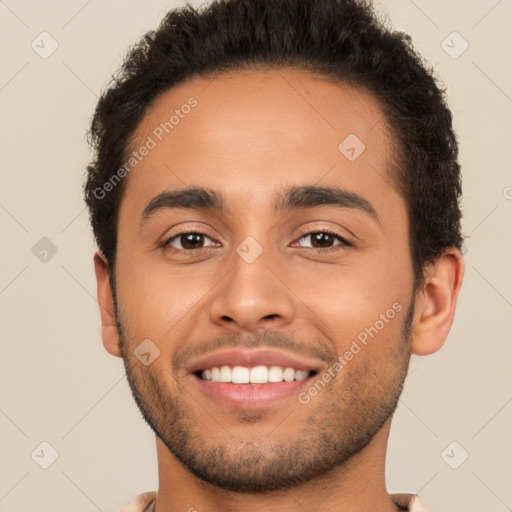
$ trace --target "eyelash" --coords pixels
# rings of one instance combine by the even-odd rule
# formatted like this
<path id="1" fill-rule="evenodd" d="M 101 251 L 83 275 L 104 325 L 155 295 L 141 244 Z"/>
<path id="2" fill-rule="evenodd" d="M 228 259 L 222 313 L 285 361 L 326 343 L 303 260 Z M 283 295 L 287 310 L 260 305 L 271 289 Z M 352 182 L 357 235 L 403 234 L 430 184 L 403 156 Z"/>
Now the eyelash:
<path id="1" fill-rule="evenodd" d="M 304 238 L 310 235 L 322 233 L 331 235 L 338 239 L 341 243 L 328 248 L 306 248 L 318 253 L 330 252 L 336 250 L 340 247 L 351 247 L 353 244 L 337 233 L 327 229 L 318 229 L 320 230 L 309 231 L 302 234 L 298 239 L 299 241 Z M 207 237 L 211 239 L 207 234 L 197 231 L 183 231 L 174 235 L 170 238 L 166 239 L 162 245 L 164 249 L 172 252 L 191 253 L 205 249 L 208 249 L 212 247 L 204 247 L 190 250 L 182 249 L 176 249 L 168 244 L 181 236 L 193 234 Z"/>

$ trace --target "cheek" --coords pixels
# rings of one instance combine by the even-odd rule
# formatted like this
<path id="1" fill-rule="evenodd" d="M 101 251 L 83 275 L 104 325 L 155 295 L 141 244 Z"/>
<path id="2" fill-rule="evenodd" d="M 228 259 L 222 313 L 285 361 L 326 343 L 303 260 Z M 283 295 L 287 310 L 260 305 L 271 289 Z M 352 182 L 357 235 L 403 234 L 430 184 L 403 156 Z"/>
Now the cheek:
<path id="1" fill-rule="evenodd" d="M 354 323 L 358 325 L 383 313 L 409 291 L 409 274 L 403 271 L 402 263 L 394 264 L 392 257 L 379 251 L 358 253 L 337 264 L 304 263 L 295 267 L 291 272 L 287 272 L 287 281 L 297 296 L 309 306 L 314 307 L 314 312 L 326 321 L 351 325 L 349 319 L 353 319 Z"/>
<path id="2" fill-rule="evenodd" d="M 352 259 L 350 263 L 335 265 L 317 265 L 314 271 L 310 264 L 294 271 L 292 288 L 296 296 L 300 298 L 302 313 L 322 333 L 331 340 L 338 354 L 343 355 L 348 351 L 374 358 L 386 353 L 401 343 L 401 327 L 408 304 L 407 298 L 408 288 L 408 274 L 403 272 L 394 272 L 391 262 L 384 261 L 384 255 L 370 255 Z M 353 357 L 350 353 L 346 356 L 351 359 Z"/>
<path id="3" fill-rule="evenodd" d="M 210 270 L 206 273 L 183 267 L 179 269 L 164 265 L 160 262 L 156 263 L 149 258 L 133 258 L 119 258 L 117 276 L 118 300 L 119 308 L 123 323 L 129 331 L 132 338 L 148 338 L 156 341 L 168 339 L 170 335 L 175 336 L 183 329 L 190 328 L 190 316 L 195 316 L 204 303 L 201 299 L 207 296 L 218 280 L 217 273 Z M 168 344 L 159 343 L 161 350 Z"/>

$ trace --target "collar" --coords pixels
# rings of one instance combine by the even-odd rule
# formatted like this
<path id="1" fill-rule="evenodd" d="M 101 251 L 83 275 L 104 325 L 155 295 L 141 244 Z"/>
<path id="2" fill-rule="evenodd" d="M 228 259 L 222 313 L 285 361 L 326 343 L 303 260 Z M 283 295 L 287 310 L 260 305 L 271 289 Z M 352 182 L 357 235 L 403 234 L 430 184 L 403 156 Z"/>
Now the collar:
<path id="1" fill-rule="evenodd" d="M 123 508 L 118 510 L 118 512 L 154 512 L 157 494 L 156 491 L 150 491 L 138 495 L 130 504 Z M 411 494 L 398 493 L 394 494 L 389 494 L 394 503 L 402 510 L 410 512 L 427 512 L 423 506 L 420 496 L 416 494 Z"/>

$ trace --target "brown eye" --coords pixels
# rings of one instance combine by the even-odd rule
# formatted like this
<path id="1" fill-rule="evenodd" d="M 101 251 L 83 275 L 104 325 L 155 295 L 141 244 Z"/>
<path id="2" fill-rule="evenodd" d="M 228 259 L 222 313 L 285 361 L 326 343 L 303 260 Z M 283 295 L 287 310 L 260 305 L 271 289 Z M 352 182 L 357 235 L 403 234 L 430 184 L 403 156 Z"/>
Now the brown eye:
<path id="1" fill-rule="evenodd" d="M 202 233 L 192 232 L 188 232 L 184 233 L 180 233 L 167 240 L 165 243 L 165 247 L 170 247 L 177 250 L 189 251 L 199 249 L 205 248 L 204 241 L 206 239 L 211 239 L 206 235 Z"/>
<path id="2" fill-rule="evenodd" d="M 328 231 L 322 230 L 324 231 L 318 231 L 306 233 L 306 234 L 301 236 L 299 240 L 310 239 L 311 248 L 316 249 L 330 249 L 338 245 L 345 246 L 351 245 L 348 241 L 339 235 L 335 233 Z M 342 243 L 335 244 L 336 239 Z M 303 245 L 299 245 L 303 247 L 308 247 Z"/>

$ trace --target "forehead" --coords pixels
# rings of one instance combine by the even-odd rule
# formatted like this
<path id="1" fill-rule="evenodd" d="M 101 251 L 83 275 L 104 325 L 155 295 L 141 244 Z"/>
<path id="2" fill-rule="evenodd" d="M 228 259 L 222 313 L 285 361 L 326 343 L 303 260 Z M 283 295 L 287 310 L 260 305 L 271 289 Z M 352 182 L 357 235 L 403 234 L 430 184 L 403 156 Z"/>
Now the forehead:
<path id="1" fill-rule="evenodd" d="M 393 158 L 392 142 L 385 118 L 376 99 L 368 91 L 341 83 L 334 83 L 321 76 L 297 69 L 225 72 L 216 76 L 191 78 L 162 94 L 146 113 L 136 130 L 129 151 L 139 152 L 144 146 L 151 147 L 129 175 L 121 207 L 142 211 L 149 200 L 162 191 L 193 186 L 200 186 L 223 191 L 223 195 L 233 202 L 263 206 L 273 198 L 275 191 L 293 185 L 315 184 L 340 186 L 374 199 L 378 203 L 383 201 L 382 191 L 393 195 L 389 182 L 389 168 Z"/>

